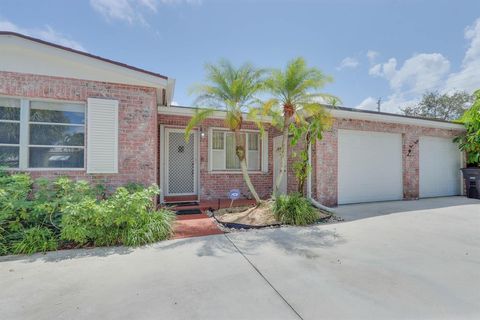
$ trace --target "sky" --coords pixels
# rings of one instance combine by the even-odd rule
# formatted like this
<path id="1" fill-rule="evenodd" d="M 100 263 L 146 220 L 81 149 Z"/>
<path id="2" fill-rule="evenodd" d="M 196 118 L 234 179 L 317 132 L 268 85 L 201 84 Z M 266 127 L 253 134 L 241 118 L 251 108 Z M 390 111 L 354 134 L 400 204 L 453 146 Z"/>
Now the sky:
<path id="1" fill-rule="evenodd" d="M 461 90 L 472 92 L 480 87 L 480 0 L 317 0 L 101 0 L 67 1 L 63 0 L 0 0 L 0 30 L 15 31 L 159 73 L 176 79 L 174 104 L 190 106 L 196 98 L 188 93 L 192 85 L 203 82 L 205 63 L 214 63 L 223 57 L 238 65 L 248 61 L 261 68 L 283 68 L 289 60 L 300 56 L 305 58 L 308 64 L 333 77 L 334 81 L 323 88 L 323 92 L 338 96 L 345 107 L 377 110 L 377 100 L 381 98 L 381 110 L 387 112 L 399 112 L 400 108 L 417 103 L 425 91 L 434 90 L 445 93 Z"/>

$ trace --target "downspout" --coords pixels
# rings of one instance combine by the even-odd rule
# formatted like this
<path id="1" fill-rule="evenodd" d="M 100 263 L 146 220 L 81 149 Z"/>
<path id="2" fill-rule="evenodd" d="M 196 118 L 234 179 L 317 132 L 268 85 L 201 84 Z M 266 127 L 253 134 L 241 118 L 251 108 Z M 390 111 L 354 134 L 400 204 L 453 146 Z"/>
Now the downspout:
<path id="1" fill-rule="evenodd" d="M 312 204 L 314 206 L 319 209 L 335 214 L 335 210 L 332 208 L 323 205 L 316 201 L 312 196 L 312 172 L 313 170 L 312 165 L 311 148 L 311 143 L 308 148 L 308 157 L 309 165 L 310 169 L 307 178 L 307 198 Z"/>

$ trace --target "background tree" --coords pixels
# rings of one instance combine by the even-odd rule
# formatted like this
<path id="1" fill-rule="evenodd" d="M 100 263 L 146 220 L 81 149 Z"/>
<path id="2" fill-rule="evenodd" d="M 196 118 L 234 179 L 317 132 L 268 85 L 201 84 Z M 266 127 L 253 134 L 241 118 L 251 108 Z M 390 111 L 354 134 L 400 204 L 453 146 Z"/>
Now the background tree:
<path id="1" fill-rule="evenodd" d="M 459 143 L 460 150 L 465 151 L 467 156 L 467 163 L 472 166 L 480 166 L 480 90 L 477 90 L 474 94 L 475 100 L 471 108 L 465 112 L 460 121 L 464 124 L 466 131 L 464 134 L 455 138 L 453 141 Z"/>
<path id="2" fill-rule="evenodd" d="M 245 64 L 236 69 L 229 61 L 222 60 L 217 64 L 207 64 L 205 68 L 206 70 L 206 83 L 195 86 L 191 91 L 198 95 L 194 104 L 209 107 L 208 109 L 199 109 L 189 122 L 186 129 L 185 138 L 189 139 L 191 130 L 209 117 L 216 110 L 220 109 L 226 111 L 225 126 L 234 133 L 236 155 L 239 159 L 241 171 L 245 182 L 250 192 L 258 205 L 261 201 L 249 177 L 246 159 L 246 146 L 245 135 L 241 131 L 243 123 L 243 112 L 249 112 L 257 101 L 256 94 L 262 89 L 265 71 L 254 68 L 251 64 Z"/>
<path id="3" fill-rule="evenodd" d="M 265 82 L 266 89 L 270 92 L 273 97 L 265 103 L 264 108 L 268 110 L 276 106 L 280 108 L 283 115 L 283 121 L 280 125 L 282 132 L 282 145 L 280 149 L 281 161 L 281 169 L 274 186 L 274 195 L 278 192 L 279 186 L 283 178 L 283 173 L 286 169 L 287 163 L 287 155 L 289 128 L 292 123 L 302 123 L 301 119 L 306 115 L 313 115 L 319 112 L 323 112 L 323 107 L 321 101 L 330 101 L 336 99 L 334 96 L 317 92 L 327 83 L 332 81 L 332 78 L 322 73 L 318 68 L 308 67 L 303 58 L 296 58 L 289 62 L 284 70 L 273 70 L 268 78 Z"/>
<path id="4" fill-rule="evenodd" d="M 403 108 L 402 111 L 405 115 L 412 116 L 416 116 L 428 118 L 447 120 L 454 120 L 459 119 L 470 106 L 473 100 L 473 96 L 464 91 L 458 91 L 451 94 L 441 94 L 437 91 L 431 91 L 424 94 L 420 102 L 416 105 Z"/>

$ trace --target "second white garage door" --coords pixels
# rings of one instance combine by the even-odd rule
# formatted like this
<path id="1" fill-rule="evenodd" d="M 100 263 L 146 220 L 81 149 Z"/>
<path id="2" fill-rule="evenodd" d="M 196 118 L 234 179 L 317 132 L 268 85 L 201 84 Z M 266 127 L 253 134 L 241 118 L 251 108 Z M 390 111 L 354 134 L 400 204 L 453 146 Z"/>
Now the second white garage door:
<path id="1" fill-rule="evenodd" d="M 402 166 L 402 138 L 401 134 L 348 130 L 338 130 L 338 203 L 342 204 L 375 201 L 398 200 L 403 199 Z"/>
<path id="2" fill-rule="evenodd" d="M 451 138 L 425 137 L 420 137 L 419 150 L 419 168 L 420 174 L 419 178 L 420 192 L 420 197 L 432 197 L 460 195 L 460 182 L 461 154 L 458 148 L 457 144 L 453 143 Z"/>

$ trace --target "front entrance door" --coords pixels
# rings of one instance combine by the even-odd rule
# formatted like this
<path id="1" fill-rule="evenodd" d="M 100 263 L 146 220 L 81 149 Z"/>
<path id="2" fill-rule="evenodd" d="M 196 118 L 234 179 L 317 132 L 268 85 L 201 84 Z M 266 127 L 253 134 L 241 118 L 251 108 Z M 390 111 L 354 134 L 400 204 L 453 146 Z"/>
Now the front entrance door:
<path id="1" fill-rule="evenodd" d="M 197 132 L 191 132 L 189 142 L 185 141 L 185 129 L 177 129 L 165 128 L 165 174 L 166 178 L 165 185 L 165 196 L 197 195 Z"/>
<path id="2" fill-rule="evenodd" d="M 273 139 L 273 153 L 274 163 L 273 186 L 275 187 L 276 180 L 281 171 L 281 152 L 282 140 L 283 136 L 279 136 L 274 138 Z M 279 187 L 278 192 L 281 194 L 286 194 L 287 192 L 287 174 L 286 169 L 283 173 L 282 180 Z"/>

